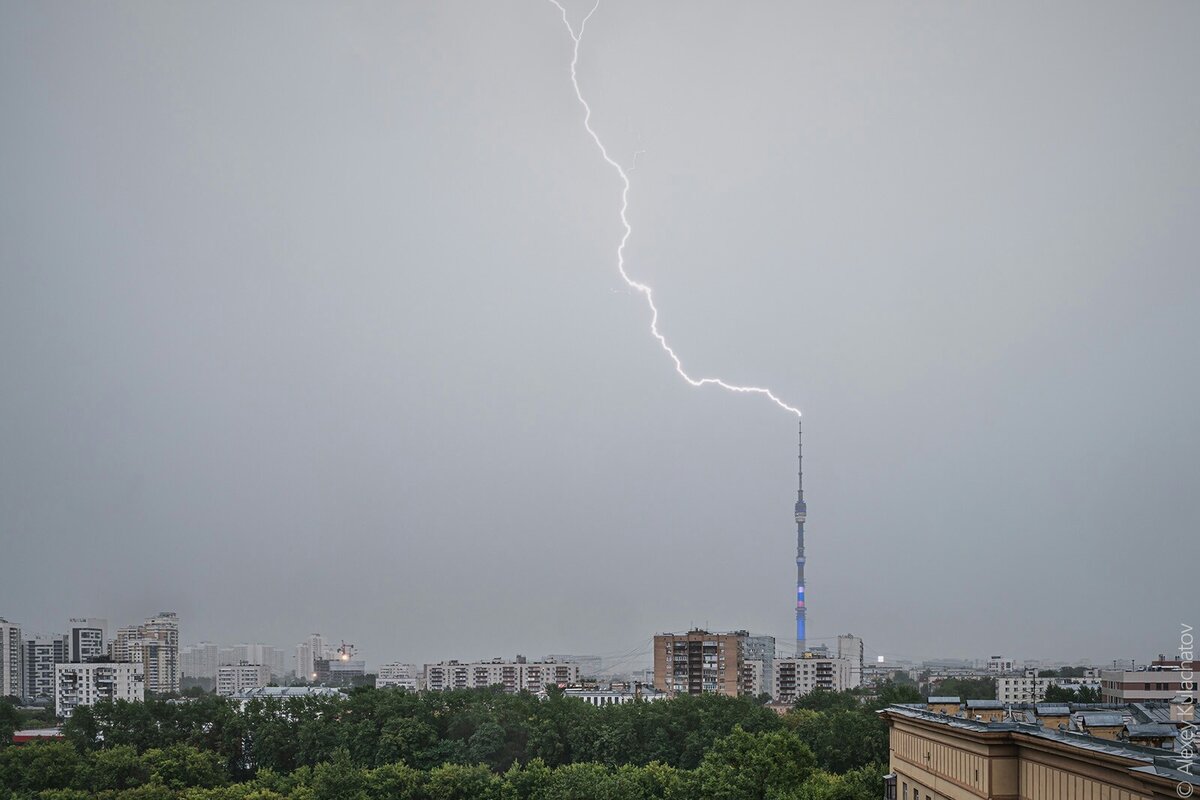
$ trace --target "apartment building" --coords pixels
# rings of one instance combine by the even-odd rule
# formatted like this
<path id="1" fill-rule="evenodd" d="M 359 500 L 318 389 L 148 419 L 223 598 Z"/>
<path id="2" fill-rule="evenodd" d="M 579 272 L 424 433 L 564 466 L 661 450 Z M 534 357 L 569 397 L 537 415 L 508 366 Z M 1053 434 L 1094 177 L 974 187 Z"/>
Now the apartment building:
<path id="1" fill-rule="evenodd" d="M 62 663 L 55 666 L 55 687 L 54 698 L 56 714 L 61 718 L 69 718 L 77 707 L 107 700 L 144 701 L 146 688 L 142 664 L 102 662 Z"/>
<path id="2" fill-rule="evenodd" d="M 416 691 L 419 683 L 419 676 L 417 667 L 413 664 L 397 663 L 381 664 L 376 673 L 376 688 L 396 687 Z"/>
<path id="3" fill-rule="evenodd" d="M 861 672 L 856 672 L 856 663 L 850 659 L 815 656 L 811 652 L 800 658 L 776 659 L 774 667 L 774 680 L 771 697 L 778 703 L 793 703 L 796 699 L 816 690 L 841 691 L 859 686 Z"/>
<path id="4" fill-rule="evenodd" d="M 670 695 L 716 693 L 731 696 L 743 694 L 744 641 L 749 635 L 747 631 L 715 633 L 700 629 L 694 629 L 685 633 L 673 633 L 659 634 L 654 637 L 654 688 Z"/>
<path id="5" fill-rule="evenodd" d="M 578 663 L 538 662 L 528 662 L 520 655 L 514 660 L 494 659 L 490 661 L 461 663 L 453 660 L 423 665 L 423 688 L 430 691 L 499 686 L 509 693 L 515 693 L 522 690 L 539 693 L 549 684 L 564 686 L 580 682 L 580 668 Z"/>
<path id="6" fill-rule="evenodd" d="M 55 691 L 55 665 L 69 661 L 69 639 L 66 635 L 28 639 L 24 642 L 22 655 L 24 676 L 24 698 L 30 702 L 53 699 Z"/>
<path id="7" fill-rule="evenodd" d="M 996 681 L 997 690 L 996 700 L 1009 703 L 1035 703 L 1043 701 L 1050 686 L 1057 686 L 1074 692 L 1086 688 L 1098 691 L 1100 687 L 1100 679 L 1077 678 L 1039 677 L 1034 670 L 1020 676 L 997 676 Z"/>
<path id="8" fill-rule="evenodd" d="M 24 666 L 22 656 L 23 647 L 21 626 L 0 618 L 0 697 L 12 696 L 24 697 Z"/>
<path id="9" fill-rule="evenodd" d="M 1182 693 L 1195 692 L 1195 678 L 1184 678 L 1192 673 L 1190 662 L 1185 674 L 1183 662 L 1160 657 L 1148 666 L 1132 670 L 1102 670 L 1100 676 L 1101 699 L 1107 703 L 1126 703 L 1150 701 L 1167 701 Z"/>
<path id="10" fill-rule="evenodd" d="M 70 618 L 69 623 L 69 661 L 76 662 L 83 662 L 92 661 L 105 656 L 106 652 L 107 620 L 99 618 Z"/>
<path id="11" fill-rule="evenodd" d="M 271 682 L 271 670 L 268 665 L 260 664 L 243 664 L 236 665 L 222 665 L 218 667 L 216 679 L 216 691 L 218 695 L 228 697 L 250 689 L 257 689 L 265 687 Z"/>

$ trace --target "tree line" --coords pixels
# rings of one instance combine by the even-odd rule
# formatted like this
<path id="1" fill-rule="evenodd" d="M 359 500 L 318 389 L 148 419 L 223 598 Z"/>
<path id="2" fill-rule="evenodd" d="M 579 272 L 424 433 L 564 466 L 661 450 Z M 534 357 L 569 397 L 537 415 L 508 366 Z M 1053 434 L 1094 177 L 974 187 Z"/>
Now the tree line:
<path id="1" fill-rule="evenodd" d="M 874 711 L 889 702 L 916 702 L 910 690 L 886 686 L 876 699 L 854 693 L 819 693 L 803 698 L 791 712 L 781 716 L 749 699 L 710 695 L 597 707 L 552 691 L 549 699 L 482 689 L 430 694 L 360 687 L 346 696 L 255 700 L 242 707 L 217 697 L 108 703 L 79 708 L 64 726 L 65 741 L 4 748 L 0 753 L 0 798 L 147 800 L 275 800 L 280 797 L 319 800 L 456 800 L 680 799 L 757 800 L 878 800 L 887 760 L 887 730 Z"/>

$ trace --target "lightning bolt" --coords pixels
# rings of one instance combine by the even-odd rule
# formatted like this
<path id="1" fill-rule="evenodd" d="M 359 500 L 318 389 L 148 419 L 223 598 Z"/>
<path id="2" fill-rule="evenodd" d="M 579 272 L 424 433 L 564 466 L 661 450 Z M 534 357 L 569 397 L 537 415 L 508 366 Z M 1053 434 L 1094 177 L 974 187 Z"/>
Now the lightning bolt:
<path id="1" fill-rule="evenodd" d="M 655 304 L 651 287 L 630 277 L 626 270 L 624 251 L 633 230 L 627 216 L 629 194 L 631 186 L 629 178 L 625 170 L 609 153 L 603 142 L 591 125 L 592 110 L 582 94 L 577 77 L 577 68 L 580 47 L 586 26 L 599 7 L 601 0 L 597 0 L 580 24 L 577 31 L 570 23 L 566 9 L 558 0 L 549 0 L 561 13 L 563 23 L 573 42 L 573 52 L 570 67 L 571 82 L 578 100 L 584 110 L 584 127 L 599 150 L 603 158 L 618 174 L 622 182 L 620 218 L 624 229 L 617 251 L 617 265 L 621 277 L 629 287 L 644 296 L 651 311 L 650 331 L 673 363 L 676 371 L 687 383 L 694 387 L 713 385 L 731 392 L 760 395 L 766 398 L 780 408 L 800 417 L 800 410 L 786 403 L 768 389 L 763 387 L 734 385 L 716 377 L 694 378 L 685 371 L 681 360 L 658 328 L 659 311 Z"/>

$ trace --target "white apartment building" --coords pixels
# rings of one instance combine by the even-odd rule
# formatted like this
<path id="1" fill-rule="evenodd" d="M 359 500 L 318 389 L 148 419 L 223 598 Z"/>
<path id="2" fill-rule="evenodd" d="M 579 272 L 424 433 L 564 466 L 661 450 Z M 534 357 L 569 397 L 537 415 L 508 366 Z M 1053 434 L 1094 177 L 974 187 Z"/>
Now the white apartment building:
<path id="1" fill-rule="evenodd" d="M 107 620 L 100 618 L 70 618 L 69 623 L 69 656 L 68 660 L 74 662 L 82 662 L 91 661 L 106 655 Z"/>
<path id="2" fill-rule="evenodd" d="M 1045 699 L 1046 691 L 1049 686 L 1059 686 L 1075 692 L 1084 687 L 1100 691 L 1100 679 L 1090 678 L 1037 677 L 1032 671 L 1022 676 L 1000 676 L 996 677 L 997 691 L 997 700 L 1007 703 L 1039 703 Z"/>
<path id="3" fill-rule="evenodd" d="M 24 666 L 22 656 L 22 631 L 19 625 L 0 618 L 0 697 L 11 696 L 24 697 Z"/>
<path id="4" fill-rule="evenodd" d="M 375 688 L 396 687 L 416 691 L 419 684 L 419 677 L 416 665 L 401 663 L 382 664 L 377 670 Z"/>
<path id="5" fill-rule="evenodd" d="M 862 684 L 864 668 L 864 646 L 862 638 L 849 634 L 837 636 L 837 658 L 851 662 L 852 684 L 856 687 Z"/>
<path id="6" fill-rule="evenodd" d="M 526 690 L 535 693 L 541 692 L 548 683 L 564 686 L 579 682 L 580 668 L 578 663 L 528 662 L 518 656 L 517 660 L 511 661 L 500 659 L 484 662 L 461 663 L 455 660 L 424 665 L 423 688 L 430 691 L 438 691 L 469 688 L 485 688 L 498 685 L 510 693 Z"/>
<path id="7" fill-rule="evenodd" d="M 92 705 L 103 700 L 140 702 L 144 700 L 146 687 L 142 665 L 131 663 L 91 662 L 87 663 L 62 663 L 55 666 L 55 691 L 54 695 L 56 714 L 61 718 L 69 718 L 79 705 Z"/>
<path id="8" fill-rule="evenodd" d="M 181 649 L 180 656 L 181 673 L 183 677 L 200 679 L 215 680 L 218 666 L 218 646 L 211 642 L 201 642 L 196 644 L 187 646 Z"/>
<path id="9" fill-rule="evenodd" d="M 798 698 L 818 689 L 833 691 L 840 691 L 853 688 L 859 685 L 859 679 L 854 674 L 854 665 L 850 660 L 837 658 L 819 657 L 777 659 L 775 663 L 775 672 L 772 696 L 776 702 L 791 703 Z"/>
<path id="10" fill-rule="evenodd" d="M 338 657 L 337 649 L 326 643 L 321 634 L 314 632 L 296 647 L 296 657 L 295 674 L 297 678 L 307 681 L 316 680 L 316 662 L 320 660 L 331 660 Z"/>
<path id="11" fill-rule="evenodd" d="M 266 687 L 271 682 L 271 672 L 269 666 L 260 664 L 240 664 L 218 666 L 216 682 L 216 691 L 218 695 L 229 697 L 244 691 Z"/>

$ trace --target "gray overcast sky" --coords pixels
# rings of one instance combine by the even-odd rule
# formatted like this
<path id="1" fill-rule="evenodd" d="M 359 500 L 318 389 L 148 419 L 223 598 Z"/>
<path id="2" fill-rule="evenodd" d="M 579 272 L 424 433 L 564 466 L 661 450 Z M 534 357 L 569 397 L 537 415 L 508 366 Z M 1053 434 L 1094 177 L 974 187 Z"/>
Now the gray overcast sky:
<path id="1" fill-rule="evenodd" d="M 357 643 L 369 662 L 631 650 L 657 631 L 697 624 L 793 635 L 795 420 L 761 399 L 687 387 L 649 336 L 647 310 L 615 274 L 620 182 L 586 137 L 568 76 L 571 43 L 553 6 L 541 1 L 420 3 L 1 3 L 0 12 L 0 615 L 48 632 L 85 613 L 126 625 L 162 608 L 182 614 L 184 638 L 293 644 L 311 630 Z M 862 634 L 872 656 L 1146 657 L 1177 645 L 1180 620 L 1197 624 L 1195 500 L 1199 430 L 1200 4 L 1193 2 L 824 3 L 604 2 L 583 42 L 579 78 L 614 157 L 633 164 L 628 269 L 655 287 L 664 329 L 692 372 L 768 386 L 805 411 L 810 637 Z"/>

